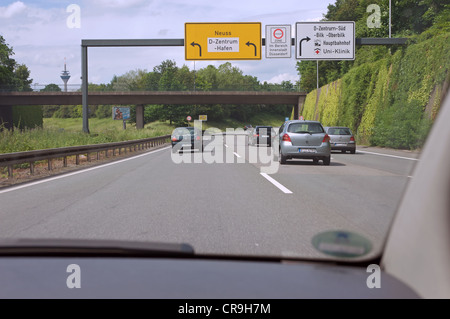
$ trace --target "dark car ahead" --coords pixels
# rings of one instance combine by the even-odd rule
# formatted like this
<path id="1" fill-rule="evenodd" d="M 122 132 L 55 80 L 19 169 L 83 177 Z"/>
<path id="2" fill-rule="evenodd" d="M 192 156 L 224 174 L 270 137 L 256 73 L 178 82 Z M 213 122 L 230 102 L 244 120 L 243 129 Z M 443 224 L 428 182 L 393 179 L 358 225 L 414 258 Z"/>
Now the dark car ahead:
<path id="1" fill-rule="evenodd" d="M 177 127 L 172 133 L 171 137 L 172 151 L 174 152 L 186 150 L 190 151 L 195 149 L 201 151 L 203 150 L 202 132 L 197 130 L 193 127 Z"/>
<path id="2" fill-rule="evenodd" d="M 325 129 L 330 138 L 331 150 L 341 150 L 344 154 L 347 150 L 354 155 L 356 151 L 356 142 L 354 137 L 349 127 L 340 127 L 336 126 L 334 127 L 325 127 Z"/>
<path id="3" fill-rule="evenodd" d="M 271 131 L 273 131 L 272 126 L 255 126 L 249 134 L 249 139 L 248 141 L 249 145 L 266 145 L 270 147 L 272 143 L 272 139 L 275 134 Z"/>

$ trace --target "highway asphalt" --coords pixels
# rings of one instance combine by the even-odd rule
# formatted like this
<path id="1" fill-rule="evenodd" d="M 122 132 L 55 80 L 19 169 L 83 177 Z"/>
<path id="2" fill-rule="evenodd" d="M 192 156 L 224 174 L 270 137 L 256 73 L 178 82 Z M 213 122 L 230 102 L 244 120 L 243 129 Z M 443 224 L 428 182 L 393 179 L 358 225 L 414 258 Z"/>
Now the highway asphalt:
<path id="1" fill-rule="evenodd" d="M 305 258 L 329 258 L 312 246 L 312 238 L 319 233 L 332 230 L 346 230 L 362 235 L 372 243 L 374 249 L 365 257 L 374 257 L 379 253 L 406 185 L 413 176 L 413 169 L 418 157 L 418 153 L 372 148 L 359 147 L 356 154 L 332 152 L 331 166 L 313 165 L 312 161 L 294 160 L 278 167 L 276 174 L 265 174 L 261 168 L 269 165 L 255 162 L 249 151 L 266 151 L 264 147 L 248 147 L 245 140 L 233 136 L 232 140 L 216 141 L 214 152 L 173 154 L 169 148 L 152 151 L 138 156 L 43 180 L 0 190 L 0 239 L 23 238 L 36 238 L 103 239 L 190 243 L 198 253 L 213 254 L 281 256 Z M 224 152 L 222 159 L 233 159 L 234 163 L 204 163 L 204 154 L 215 155 Z M 182 156 L 201 159 L 202 163 L 174 163 L 173 159 Z"/>

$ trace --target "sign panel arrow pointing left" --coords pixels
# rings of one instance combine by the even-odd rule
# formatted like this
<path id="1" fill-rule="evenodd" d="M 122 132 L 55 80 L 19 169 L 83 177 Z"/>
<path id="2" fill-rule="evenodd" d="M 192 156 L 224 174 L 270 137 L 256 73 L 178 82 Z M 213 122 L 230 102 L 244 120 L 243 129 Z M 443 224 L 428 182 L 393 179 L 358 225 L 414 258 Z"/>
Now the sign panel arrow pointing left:
<path id="1" fill-rule="evenodd" d="M 202 50 L 200 44 L 193 42 L 192 41 L 191 46 L 195 47 L 193 46 L 198 46 L 199 48 L 199 55 L 201 58 L 202 54 Z"/>
<path id="2" fill-rule="evenodd" d="M 257 56 L 257 48 L 255 44 L 250 42 L 249 40 L 246 44 L 248 46 L 252 45 L 254 47 L 255 53 L 254 55 Z"/>

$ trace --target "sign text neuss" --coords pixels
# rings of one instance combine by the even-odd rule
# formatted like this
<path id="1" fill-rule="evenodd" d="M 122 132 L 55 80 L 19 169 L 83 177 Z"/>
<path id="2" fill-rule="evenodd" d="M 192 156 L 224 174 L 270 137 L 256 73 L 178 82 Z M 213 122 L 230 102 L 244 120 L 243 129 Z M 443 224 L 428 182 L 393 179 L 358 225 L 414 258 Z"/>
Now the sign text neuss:
<path id="1" fill-rule="evenodd" d="M 208 38 L 208 52 L 221 52 L 225 51 L 230 52 L 239 52 L 239 39 L 238 37 L 226 38 L 220 37 L 222 38 Z M 214 36 L 232 36 L 232 32 L 228 31 L 219 31 L 215 30 Z"/>

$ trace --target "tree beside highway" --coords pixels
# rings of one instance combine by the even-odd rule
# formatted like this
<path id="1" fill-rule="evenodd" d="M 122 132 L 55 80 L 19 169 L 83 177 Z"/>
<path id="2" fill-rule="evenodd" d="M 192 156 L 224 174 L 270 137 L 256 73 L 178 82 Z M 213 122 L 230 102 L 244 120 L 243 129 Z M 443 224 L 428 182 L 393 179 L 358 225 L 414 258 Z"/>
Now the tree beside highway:
<path id="1" fill-rule="evenodd" d="M 14 54 L 13 48 L 8 45 L 2 35 L 0 35 L 0 92 L 9 92 L 16 91 L 21 92 L 32 91 L 31 85 L 30 72 L 26 65 L 17 63 L 12 57 Z M 28 128 L 41 127 L 43 122 L 43 112 L 41 107 L 29 106 L 16 106 L 12 107 L 6 107 L 0 108 L 0 128 L 4 127 L 9 129 L 16 127 L 21 129 Z"/>

